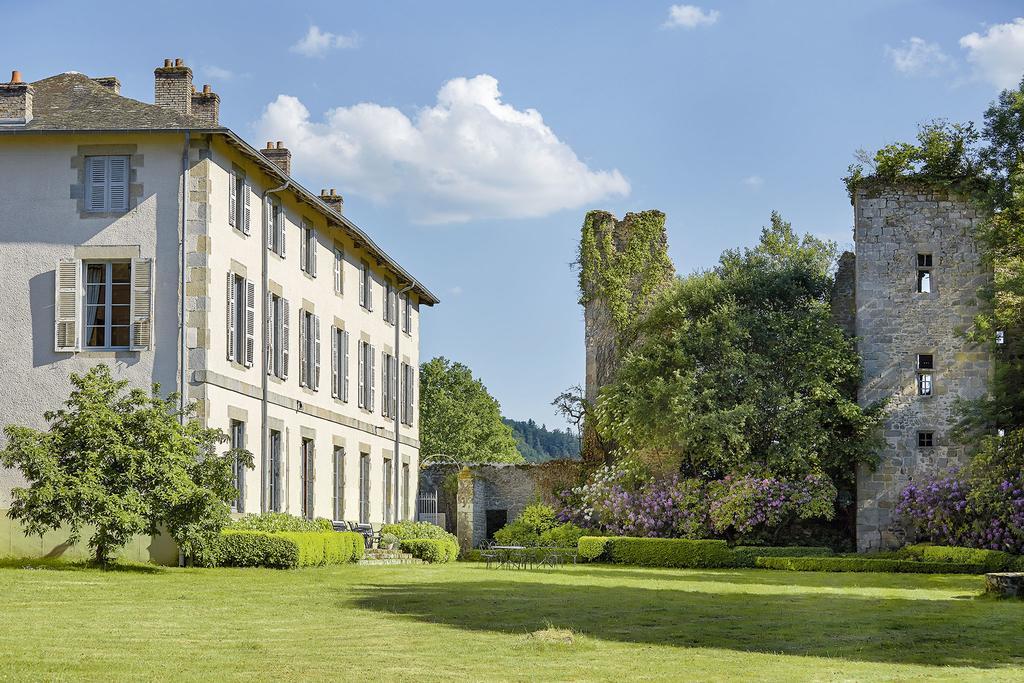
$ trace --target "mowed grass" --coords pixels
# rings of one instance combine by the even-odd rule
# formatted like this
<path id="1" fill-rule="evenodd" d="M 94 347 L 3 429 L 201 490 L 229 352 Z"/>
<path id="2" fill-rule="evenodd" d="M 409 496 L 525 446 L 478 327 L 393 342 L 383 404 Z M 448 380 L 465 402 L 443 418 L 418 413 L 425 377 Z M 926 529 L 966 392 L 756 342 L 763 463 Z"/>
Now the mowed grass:
<path id="1" fill-rule="evenodd" d="M 0 568 L 0 679 L 49 680 L 663 680 L 1024 680 L 1024 602 L 979 599 L 982 577 L 798 573 L 749 570 L 688 571 L 592 566 L 530 571 L 488 570 L 478 563 L 443 566 L 339 567 L 291 571 L 167 569 L 107 571 L 77 568 Z"/>

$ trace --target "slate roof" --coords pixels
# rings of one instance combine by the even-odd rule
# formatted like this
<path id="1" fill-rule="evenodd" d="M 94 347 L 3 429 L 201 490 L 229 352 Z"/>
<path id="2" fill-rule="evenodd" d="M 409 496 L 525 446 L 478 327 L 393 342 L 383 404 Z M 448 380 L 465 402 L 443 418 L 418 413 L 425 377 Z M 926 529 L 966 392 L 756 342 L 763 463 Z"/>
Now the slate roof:
<path id="1" fill-rule="evenodd" d="M 28 130 L 78 131 L 95 130 L 170 130 L 202 127 L 193 118 L 156 105 L 142 102 L 116 94 L 110 89 L 79 73 L 65 73 L 33 82 L 33 119 L 22 128 Z"/>

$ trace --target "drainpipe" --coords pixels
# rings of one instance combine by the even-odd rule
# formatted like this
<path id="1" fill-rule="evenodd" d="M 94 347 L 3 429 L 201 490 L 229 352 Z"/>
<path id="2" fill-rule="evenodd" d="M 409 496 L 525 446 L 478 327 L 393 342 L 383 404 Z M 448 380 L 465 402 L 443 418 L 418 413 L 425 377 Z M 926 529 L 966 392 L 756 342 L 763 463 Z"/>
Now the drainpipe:
<path id="1" fill-rule="evenodd" d="M 273 473 L 269 460 L 269 434 L 268 421 L 269 364 L 271 360 L 266 352 L 268 335 L 272 333 L 267 324 L 267 312 L 265 308 L 267 302 L 269 289 L 268 262 L 268 237 L 273 225 L 268 225 L 266 203 L 268 195 L 280 192 L 288 188 L 291 181 L 287 180 L 281 186 L 264 191 L 261 197 L 260 210 L 262 215 L 261 222 L 262 255 L 261 264 L 261 291 L 263 312 L 261 325 L 263 342 L 261 355 L 262 359 L 261 402 L 261 466 L 265 480 L 261 489 L 261 508 L 264 512 L 269 511 L 269 486 Z"/>
<path id="2" fill-rule="evenodd" d="M 184 146 L 182 156 L 182 191 L 181 214 L 180 263 L 179 327 L 180 347 L 179 403 L 180 423 L 185 425 L 186 417 L 185 413 L 187 405 L 187 352 L 186 297 L 187 273 L 187 221 L 189 202 L 189 187 L 190 179 L 189 166 L 190 144 L 190 130 L 185 129 L 184 134 Z"/>
<path id="3" fill-rule="evenodd" d="M 401 395 L 398 390 L 401 386 L 401 380 L 396 376 L 395 381 L 395 390 L 397 409 L 394 416 L 394 478 L 395 504 L 393 510 L 394 523 L 401 522 L 400 508 L 401 508 L 400 488 L 402 465 L 400 458 L 400 431 Z M 410 284 L 396 294 L 395 345 L 395 356 L 396 370 L 400 371 L 400 357 L 401 321 L 404 317 L 404 310 L 399 310 L 402 295 L 408 293 L 415 285 Z"/>

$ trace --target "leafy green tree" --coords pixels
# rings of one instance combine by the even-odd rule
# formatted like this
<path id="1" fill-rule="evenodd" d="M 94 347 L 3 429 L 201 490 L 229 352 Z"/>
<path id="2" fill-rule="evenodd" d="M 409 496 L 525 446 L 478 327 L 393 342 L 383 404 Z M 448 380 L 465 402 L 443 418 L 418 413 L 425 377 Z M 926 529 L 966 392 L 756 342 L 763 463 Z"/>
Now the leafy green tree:
<path id="1" fill-rule="evenodd" d="M 88 542 L 97 563 L 108 564 L 113 553 L 137 534 L 157 534 L 164 527 L 190 557 L 209 545 L 207 541 L 229 520 L 228 502 L 239 494 L 233 485 L 232 469 L 235 462 L 251 468 L 254 462 L 250 452 L 238 448 L 219 455 L 216 448 L 228 438 L 221 430 L 202 428 L 191 406 L 183 416 L 177 407 L 177 395 L 160 398 L 158 385 L 150 392 L 128 388 L 128 381 L 115 381 L 107 365 L 97 365 L 83 375 L 71 374 L 73 389 L 64 408 L 44 414 L 50 428 L 44 431 L 9 424 L 4 430 L 9 443 L 0 453 L 0 464 L 20 469 L 30 484 L 27 488 L 15 488 L 8 516 L 22 523 L 30 535 L 65 528 L 76 542 L 87 524 L 95 528 Z"/>
<path id="2" fill-rule="evenodd" d="M 657 303 L 639 327 L 639 341 L 625 357 L 615 382 L 603 389 L 596 408 L 600 432 L 620 445 L 620 454 L 632 454 L 688 476 L 712 480 L 739 471 L 796 477 L 823 470 L 838 484 L 852 485 L 855 463 L 873 461 L 883 406 L 861 409 L 854 397 L 862 368 L 853 343 L 832 320 L 829 300 L 836 247 L 807 235 L 800 239 L 777 213 L 772 215 L 771 226 L 763 230 L 760 244 L 752 249 L 726 251 L 715 269 L 685 277 Z"/>
<path id="3" fill-rule="evenodd" d="M 474 378 L 470 369 L 464 365 L 439 356 L 422 364 L 420 371 L 420 430 L 421 452 L 424 456 L 443 455 L 459 462 L 523 462 L 523 456 L 518 452 L 511 428 L 502 422 L 499 403 L 490 395 L 481 381 Z"/>

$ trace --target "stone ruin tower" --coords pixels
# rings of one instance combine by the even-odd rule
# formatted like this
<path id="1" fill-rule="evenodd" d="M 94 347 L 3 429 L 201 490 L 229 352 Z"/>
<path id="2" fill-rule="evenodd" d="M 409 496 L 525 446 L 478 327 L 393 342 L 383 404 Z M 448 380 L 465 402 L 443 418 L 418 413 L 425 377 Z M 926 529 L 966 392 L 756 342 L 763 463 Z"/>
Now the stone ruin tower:
<path id="1" fill-rule="evenodd" d="M 586 357 L 585 398 L 592 405 L 596 401 L 599 390 L 613 379 L 626 345 L 633 341 L 629 329 L 644 316 L 657 298 L 674 279 L 675 271 L 667 252 L 667 237 L 665 229 L 665 214 L 654 209 L 637 213 L 627 213 L 621 221 L 607 211 L 589 211 L 582 227 L 580 253 L 580 302 L 584 308 Z M 585 461 L 598 462 L 605 461 L 613 444 L 601 443 L 588 420 L 583 429 L 582 457 Z"/>
<path id="2" fill-rule="evenodd" d="M 846 255 L 840 264 L 834 309 L 837 321 L 849 328 L 851 319 L 864 365 L 858 400 L 864 406 L 889 397 L 888 411 L 883 434 L 885 442 L 876 471 L 863 467 L 857 472 L 857 544 L 859 550 L 895 547 L 903 541 L 892 514 L 906 484 L 942 473 L 967 459 L 965 447 L 951 441 L 949 431 L 956 419 L 955 399 L 975 399 L 986 395 L 993 370 L 991 354 L 985 347 L 970 343 L 959 332 L 968 329 L 979 310 L 978 290 L 992 278 L 971 235 L 982 217 L 968 199 L 953 192 L 907 181 L 890 184 L 868 181 L 860 185 L 853 196 L 855 260 Z"/>

